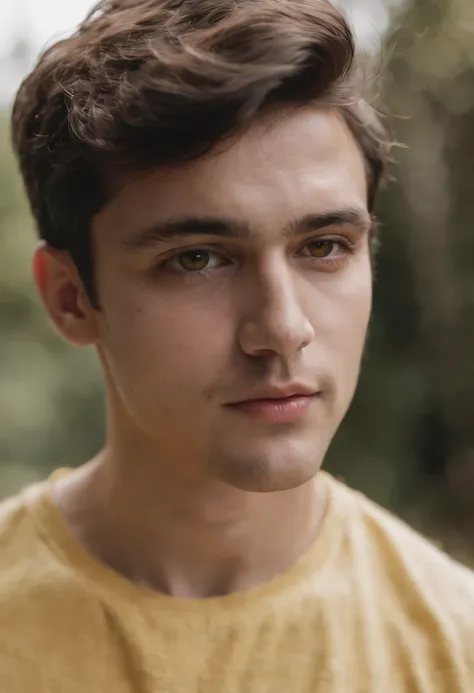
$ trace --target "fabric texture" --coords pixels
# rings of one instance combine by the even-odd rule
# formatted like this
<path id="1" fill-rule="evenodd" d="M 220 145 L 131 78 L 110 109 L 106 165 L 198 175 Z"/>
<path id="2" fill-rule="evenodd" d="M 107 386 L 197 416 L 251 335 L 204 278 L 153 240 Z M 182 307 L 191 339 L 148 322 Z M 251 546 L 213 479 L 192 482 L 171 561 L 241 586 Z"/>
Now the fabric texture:
<path id="1" fill-rule="evenodd" d="M 325 473 L 330 490 L 329 506 L 322 530 L 310 551 L 285 573 L 264 586 L 223 597 L 201 600 L 178 599 L 138 588 L 90 556 L 69 533 L 51 499 L 51 482 L 40 483 L 0 506 L 0 692 L 6 693 L 463 693 L 474 692 L 474 575 L 385 511 Z"/>

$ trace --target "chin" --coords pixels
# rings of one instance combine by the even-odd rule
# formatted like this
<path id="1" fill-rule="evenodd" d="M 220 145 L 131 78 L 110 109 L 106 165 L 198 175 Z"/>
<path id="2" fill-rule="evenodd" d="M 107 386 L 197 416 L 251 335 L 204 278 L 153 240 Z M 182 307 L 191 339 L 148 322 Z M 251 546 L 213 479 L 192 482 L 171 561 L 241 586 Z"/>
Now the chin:
<path id="1" fill-rule="evenodd" d="M 232 454 L 221 459 L 219 464 L 215 466 L 214 471 L 219 480 L 228 485 L 244 491 L 260 493 L 269 493 L 294 489 L 307 483 L 316 475 L 320 468 L 324 457 L 313 451 L 312 455 L 299 456 L 295 459 L 292 455 L 283 456 L 281 450 L 277 456 L 269 458 L 264 456 Z"/>

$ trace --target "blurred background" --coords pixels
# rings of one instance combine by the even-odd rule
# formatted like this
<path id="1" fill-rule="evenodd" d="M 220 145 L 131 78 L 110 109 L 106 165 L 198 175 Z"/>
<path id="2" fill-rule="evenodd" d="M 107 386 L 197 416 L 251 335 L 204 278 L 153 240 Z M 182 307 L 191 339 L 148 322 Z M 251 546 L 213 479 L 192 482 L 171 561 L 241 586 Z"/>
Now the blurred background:
<path id="1" fill-rule="evenodd" d="M 362 50 L 370 64 L 378 64 L 377 92 L 398 145 L 394 150 L 395 161 L 378 203 L 381 245 L 377 265 L 374 315 L 359 388 L 351 410 L 331 450 L 327 468 L 415 526 L 460 559 L 474 564 L 474 55 L 474 3 L 470 0 L 339 0 L 352 18 Z M 9 144 L 9 111 L 15 90 L 45 44 L 68 33 L 92 6 L 91 0 L 1 0 L 0 15 L 0 496 L 11 494 L 59 466 L 78 465 L 96 452 L 103 438 L 102 390 L 94 353 L 69 347 L 52 331 L 34 293 L 29 264 L 35 243 L 34 229 Z"/>

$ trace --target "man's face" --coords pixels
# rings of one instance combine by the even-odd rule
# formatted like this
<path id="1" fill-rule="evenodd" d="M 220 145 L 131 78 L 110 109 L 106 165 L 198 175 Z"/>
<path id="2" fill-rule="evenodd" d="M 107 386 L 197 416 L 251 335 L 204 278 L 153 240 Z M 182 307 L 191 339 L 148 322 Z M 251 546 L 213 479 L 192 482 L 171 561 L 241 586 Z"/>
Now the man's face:
<path id="1" fill-rule="evenodd" d="M 98 313 L 99 349 L 107 378 L 116 425 L 156 453 L 156 464 L 188 479 L 214 478 L 241 489 L 260 491 L 282 490 L 302 484 L 315 475 L 352 398 L 356 385 L 371 305 L 371 273 L 366 178 L 361 152 L 340 117 L 326 110 L 306 109 L 258 123 L 235 143 L 193 163 L 122 177 L 113 198 L 94 220 L 93 233 L 98 294 L 102 310 Z"/>

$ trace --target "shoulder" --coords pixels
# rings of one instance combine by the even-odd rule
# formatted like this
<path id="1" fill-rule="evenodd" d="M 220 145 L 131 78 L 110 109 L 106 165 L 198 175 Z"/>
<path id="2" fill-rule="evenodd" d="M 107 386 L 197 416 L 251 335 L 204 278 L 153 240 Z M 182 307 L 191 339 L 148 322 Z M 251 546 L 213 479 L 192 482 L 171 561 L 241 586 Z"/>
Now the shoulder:
<path id="1" fill-rule="evenodd" d="M 39 545 L 38 541 L 40 537 L 34 519 L 34 515 L 31 511 L 31 505 L 36 499 L 41 497 L 46 493 L 47 482 L 31 485 L 15 496 L 0 501 L 0 587 L 1 585 L 1 578 L 9 568 L 22 563 L 23 559 L 27 560 L 34 555 L 34 547 Z"/>
<path id="2" fill-rule="evenodd" d="M 453 605 L 458 598 L 453 593 L 455 587 L 458 595 L 474 606 L 474 572 L 449 556 L 442 548 L 433 541 L 423 536 L 398 517 L 370 500 L 360 493 L 351 491 L 351 493 L 358 511 L 361 524 L 374 549 L 383 559 L 388 570 L 392 569 L 401 575 L 403 574 L 426 592 L 447 600 L 453 595 Z"/>
<path id="3" fill-rule="evenodd" d="M 41 493 L 42 485 L 38 484 L 15 497 L 0 502 L 0 622 L 6 618 L 8 613 L 13 610 L 17 611 L 19 605 L 25 604 L 29 597 L 42 582 L 47 571 L 51 569 L 52 560 L 37 528 L 28 506 L 28 495 Z"/>
<path id="4" fill-rule="evenodd" d="M 25 499 L 23 495 L 20 495 L 6 499 L 0 502 L 0 588 L 9 568 L 14 568 L 21 559 L 21 555 L 24 551 L 27 557 L 31 536 L 31 523 L 29 522 L 27 509 Z"/>
<path id="5" fill-rule="evenodd" d="M 342 496 L 350 507 L 351 525 L 348 529 L 348 536 L 353 552 L 364 565 L 361 569 L 372 589 L 375 598 L 383 593 L 382 603 L 388 618 L 406 632 L 426 633 L 433 639 L 437 633 L 443 641 L 452 643 L 468 666 L 472 676 L 474 675 L 474 573 L 467 567 L 456 561 L 432 542 L 415 531 L 404 522 L 363 495 L 335 482 Z"/>
<path id="6" fill-rule="evenodd" d="M 71 564 L 55 551 L 53 542 L 48 541 L 47 530 L 38 520 L 33 509 L 34 502 L 45 493 L 46 483 L 40 483 L 28 488 L 22 493 L 0 503 L 0 635 L 8 615 L 17 615 L 27 610 L 31 616 L 36 613 L 42 615 L 46 606 L 59 603 L 71 598 L 73 593 L 76 600 L 80 599 L 84 589 Z"/>
<path id="7" fill-rule="evenodd" d="M 46 484 L 37 484 L 18 496 L 0 503 L 0 673 L 17 671 L 20 665 L 24 674 L 27 670 L 39 676 L 44 665 L 44 659 L 40 653 L 61 652 L 65 661 L 74 659 L 78 647 L 91 658 L 98 644 L 88 640 L 86 634 L 105 628 L 103 611 L 89 584 L 84 582 L 71 564 L 51 545 L 45 528 L 38 522 L 31 503 L 44 492 Z M 72 620 L 76 626 L 71 630 Z"/>
<path id="8" fill-rule="evenodd" d="M 42 484 L 28 489 L 19 496 L 0 503 L 0 690 L 27 690 L 56 690 L 57 681 L 66 681 L 77 675 L 81 662 L 105 661 L 110 654 L 106 637 L 109 626 L 108 614 L 94 592 L 93 585 L 86 581 L 55 545 L 48 533 L 48 527 L 35 516 L 33 499 L 40 497 L 46 486 Z M 90 676 L 93 680 L 97 670 L 92 666 L 82 676 L 85 689 Z"/>

